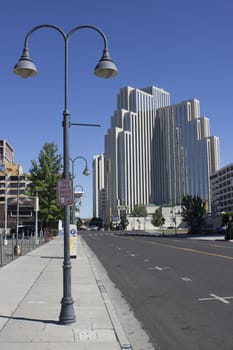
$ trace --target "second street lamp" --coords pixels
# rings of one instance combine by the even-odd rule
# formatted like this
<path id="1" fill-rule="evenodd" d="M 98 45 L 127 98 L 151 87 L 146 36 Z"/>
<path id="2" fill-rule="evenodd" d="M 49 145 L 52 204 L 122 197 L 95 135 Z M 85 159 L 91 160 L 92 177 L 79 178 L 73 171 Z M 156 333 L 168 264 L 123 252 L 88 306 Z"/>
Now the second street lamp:
<path id="1" fill-rule="evenodd" d="M 81 199 L 84 195 L 84 191 L 83 186 L 79 185 L 75 185 L 73 189 L 74 195 L 73 205 L 72 212 L 72 223 L 76 225 L 77 227 L 76 212 L 76 208 L 77 210 L 77 207 L 80 212 L 81 203 Z M 76 193 L 76 188 L 80 187 L 81 191 L 77 191 Z"/>
<path id="2" fill-rule="evenodd" d="M 104 33 L 96 27 L 91 25 L 81 25 L 73 28 L 67 34 L 58 26 L 51 24 L 42 24 L 33 28 L 26 34 L 23 53 L 13 70 L 14 73 L 24 78 L 28 78 L 37 74 L 37 69 L 30 56 L 28 44 L 32 33 L 43 28 L 49 28 L 55 30 L 60 33 L 64 41 L 65 56 L 64 73 L 64 103 L 63 120 L 62 124 L 63 128 L 63 147 L 64 171 L 63 176 L 66 181 L 70 179 L 69 161 L 70 159 L 69 142 L 70 115 L 68 105 L 68 44 L 71 35 L 77 31 L 83 29 L 90 29 L 100 34 L 104 43 L 104 47 L 102 56 L 95 68 L 94 72 L 97 77 L 108 78 L 118 75 L 118 71 L 115 65 L 109 55 L 107 39 Z M 69 324 L 75 322 L 76 319 L 73 305 L 74 301 L 71 295 L 71 267 L 69 242 L 70 212 L 70 208 L 69 204 L 64 204 L 64 252 L 63 275 L 63 297 L 61 301 L 61 309 L 59 319 L 61 324 Z"/>
<path id="3" fill-rule="evenodd" d="M 79 159 L 81 159 L 85 161 L 85 167 L 82 173 L 83 175 L 88 176 L 90 175 L 90 170 L 89 172 L 87 160 L 86 158 L 81 156 L 78 156 L 73 159 L 70 159 L 72 163 L 72 179 L 74 179 L 75 178 L 74 167 L 75 162 Z M 74 194 L 72 209 L 72 217 L 71 215 L 72 220 L 72 224 L 75 224 L 75 196 Z"/>

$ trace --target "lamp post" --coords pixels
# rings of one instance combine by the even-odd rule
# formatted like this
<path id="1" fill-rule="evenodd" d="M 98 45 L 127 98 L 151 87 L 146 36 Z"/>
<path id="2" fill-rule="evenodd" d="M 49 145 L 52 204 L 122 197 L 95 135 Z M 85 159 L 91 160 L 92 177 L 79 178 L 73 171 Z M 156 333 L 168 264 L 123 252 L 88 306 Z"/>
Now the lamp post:
<path id="1" fill-rule="evenodd" d="M 72 179 L 76 178 L 75 177 L 74 169 L 74 165 L 76 160 L 81 159 L 85 161 L 85 167 L 82 173 L 83 175 L 88 176 L 90 175 L 90 172 L 88 168 L 87 159 L 81 156 L 78 156 L 73 159 L 70 159 L 72 163 Z M 74 225 L 75 217 L 75 198 L 73 199 L 72 212 L 72 222 Z"/>
<path id="2" fill-rule="evenodd" d="M 16 243 L 14 249 L 14 253 L 16 256 L 20 255 L 19 237 L 19 212 L 20 202 L 19 204 L 20 198 L 20 177 L 19 166 L 18 164 L 17 177 L 17 199 L 16 216 Z"/>
<path id="3" fill-rule="evenodd" d="M 73 202 L 72 215 L 72 220 L 73 222 L 71 223 L 75 224 L 76 222 L 75 217 L 76 219 L 76 215 L 75 215 L 77 207 L 77 202 L 76 198 L 80 199 L 78 205 L 80 209 L 81 203 L 81 197 L 83 196 L 84 192 L 83 186 L 79 185 L 76 185 L 74 188 L 74 194 L 73 198 L 74 198 Z M 78 196 L 77 197 L 75 189 L 79 187 L 81 188 L 81 192 L 78 192 L 82 194 Z"/>
<path id="4" fill-rule="evenodd" d="M 180 214 L 180 211 L 177 212 L 176 207 L 172 207 L 171 214 L 172 212 L 172 220 L 175 226 L 175 236 L 177 236 L 177 214 Z M 174 217 L 173 215 L 174 213 Z"/>
<path id="5" fill-rule="evenodd" d="M 233 216 L 229 215 L 229 238 L 231 241 L 231 237 L 232 223 L 232 217 Z"/>
<path id="6" fill-rule="evenodd" d="M 8 218 L 8 202 L 7 204 L 8 198 L 8 176 L 6 173 L 5 178 L 5 196 L 4 211 L 5 215 L 4 232 L 4 245 L 7 245 L 8 241 L 7 240 L 7 234 Z"/>
<path id="7" fill-rule="evenodd" d="M 15 66 L 13 70 L 14 73 L 24 78 L 28 78 L 37 74 L 37 69 L 30 56 L 28 44 L 32 33 L 43 28 L 49 28 L 55 30 L 60 33 L 64 41 L 65 58 L 64 67 L 64 106 L 62 128 L 63 126 L 63 149 L 64 171 L 63 176 L 65 180 L 70 179 L 69 162 L 70 158 L 69 141 L 70 113 L 68 107 L 68 45 L 70 37 L 72 34 L 81 29 L 90 29 L 95 31 L 100 34 L 104 43 L 104 47 L 102 56 L 94 70 L 95 75 L 99 77 L 106 78 L 114 77 L 119 73 L 109 54 L 107 40 L 105 35 L 101 30 L 94 26 L 90 25 L 83 25 L 77 26 L 70 30 L 67 34 L 58 26 L 51 24 L 42 24 L 31 29 L 26 35 L 23 52 L 21 57 Z M 69 324 L 75 322 L 76 319 L 73 304 L 74 302 L 71 295 L 71 267 L 69 242 L 70 210 L 69 204 L 64 204 L 64 252 L 63 275 L 63 296 L 61 302 L 61 309 L 59 318 L 60 324 Z"/>
<path id="8" fill-rule="evenodd" d="M 7 243 L 8 244 L 7 238 L 7 234 L 8 218 L 8 205 L 7 200 L 8 202 L 8 175 L 6 171 L 5 165 L 3 159 L 7 160 L 7 158 L 5 156 L 1 155 L 1 171 L 4 173 L 5 177 L 5 192 L 4 209 L 4 241 L 2 238 L 2 241 L 6 247 Z"/>
<path id="9" fill-rule="evenodd" d="M 7 157 L 3 155 L 1 155 L 1 162 L 0 167 L 1 165 L 1 171 L 4 173 L 5 177 L 5 192 L 4 211 L 4 219 L 5 217 L 4 224 L 4 245 L 7 245 L 8 243 L 7 239 L 8 221 L 8 183 L 9 175 L 6 167 L 5 164 L 14 164 L 10 161 L 9 161 Z M 5 163 L 4 161 L 5 159 Z"/>

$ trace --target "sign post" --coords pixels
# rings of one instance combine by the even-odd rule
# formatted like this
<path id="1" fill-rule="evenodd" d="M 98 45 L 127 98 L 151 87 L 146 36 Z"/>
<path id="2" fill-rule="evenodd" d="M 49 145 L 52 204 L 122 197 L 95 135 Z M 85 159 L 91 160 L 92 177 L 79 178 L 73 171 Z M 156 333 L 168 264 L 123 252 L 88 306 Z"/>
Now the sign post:
<path id="1" fill-rule="evenodd" d="M 70 205 L 71 207 L 73 204 L 74 197 L 73 190 L 73 182 L 71 178 L 69 179 L 63 179 L 63 178 L 58 180 L 57 185 L 57 205 L 60 206 Z M 70 225 L 69 230 L 69 245 L 70 257 L 74 259 L 77 255 L 77 229 L 75 225 Z"/>

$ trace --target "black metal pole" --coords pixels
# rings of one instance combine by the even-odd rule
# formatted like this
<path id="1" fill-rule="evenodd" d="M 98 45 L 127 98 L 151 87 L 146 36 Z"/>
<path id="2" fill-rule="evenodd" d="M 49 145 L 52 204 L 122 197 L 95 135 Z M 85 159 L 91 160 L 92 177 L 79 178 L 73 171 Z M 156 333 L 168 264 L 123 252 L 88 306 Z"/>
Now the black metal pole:
<path id="1" fill-rule="evenodd" d="M 63 274 L 63 297 L 61 301 L 61 309 L 59 319 L 60 323 L 65 324 L 69 324 L 75 322 L 76 319 L 73 304 L 74 302 L 71 293 L 71 271 L 70 248 L 70 206 L 66 204 L 64 207 L 64 251 Z M 68 40 L 66 36 L 65 43 L 65 84 L 64 99 L 63 126 L 63 151 L 64 171 L 63 176 L 66 180 L 70 178 L 69 163 L 70 159 L 69 152 L 69 138 L 70 118 L 70 114 L 68 110 Z"/>

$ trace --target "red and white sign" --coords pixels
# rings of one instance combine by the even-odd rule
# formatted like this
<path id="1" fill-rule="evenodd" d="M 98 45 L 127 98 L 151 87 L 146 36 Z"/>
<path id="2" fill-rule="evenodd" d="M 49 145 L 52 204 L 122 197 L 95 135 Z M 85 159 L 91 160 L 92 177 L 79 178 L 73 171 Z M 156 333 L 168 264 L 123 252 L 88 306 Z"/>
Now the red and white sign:
<path id="1" fill-rule="evenodd" d="M 57 185 L 57 205 L 59 206 L 72 205 L 73 203 L 73 182 L 71 178 L 69 179 L 62 179 L 58 180 Z"/>

